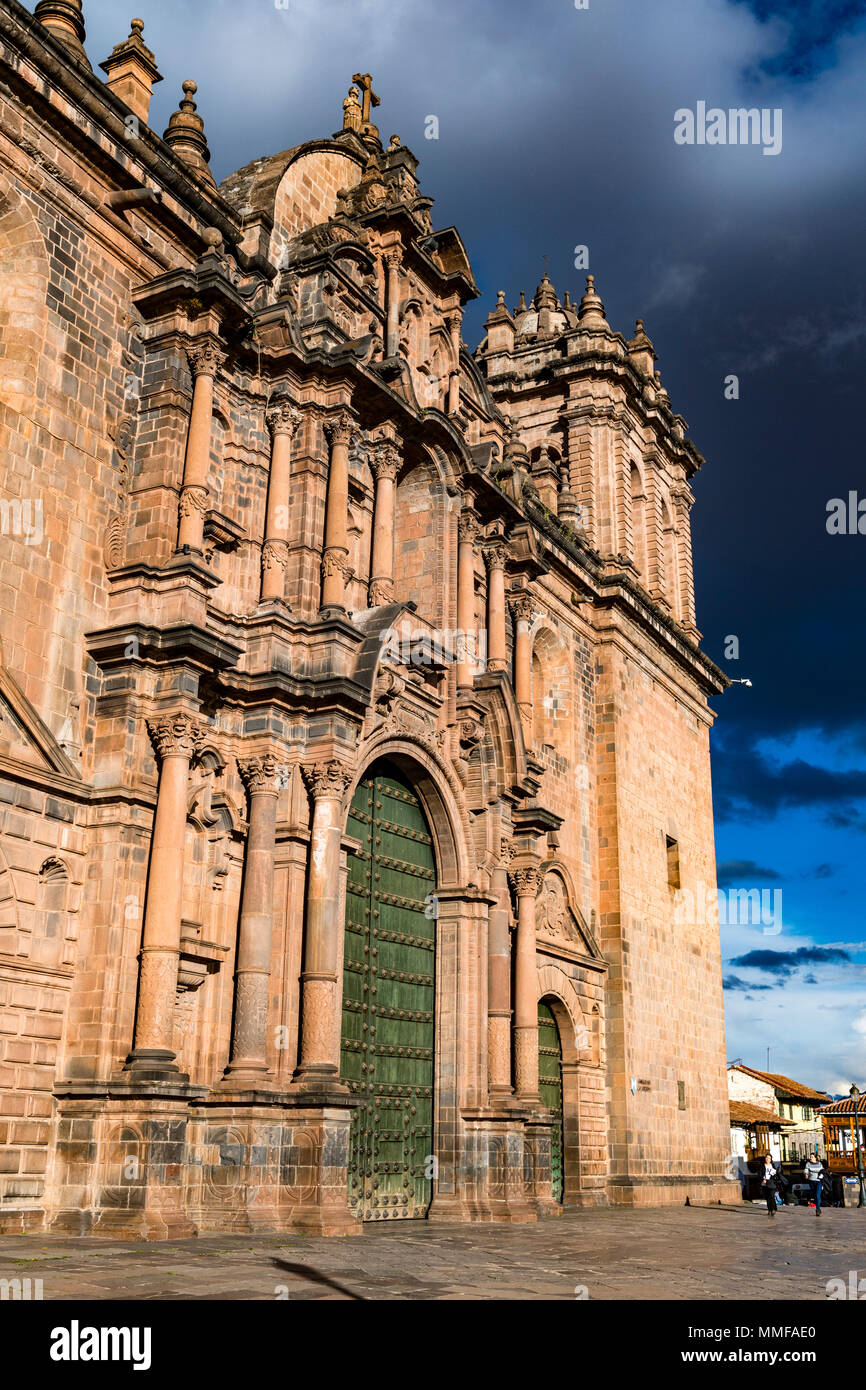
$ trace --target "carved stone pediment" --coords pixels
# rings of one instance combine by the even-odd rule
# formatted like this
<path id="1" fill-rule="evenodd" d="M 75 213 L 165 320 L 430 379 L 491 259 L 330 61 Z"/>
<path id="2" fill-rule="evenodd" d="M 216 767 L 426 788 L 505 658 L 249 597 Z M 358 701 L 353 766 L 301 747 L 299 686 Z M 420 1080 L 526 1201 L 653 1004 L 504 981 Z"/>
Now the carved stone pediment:
<path id="1" fill-rule="evenodd" d="M 580 921 L 570 904 L 568 891 L 562 876 L 554 870 L 549 870 L 544 876 L 536 901 L 536 931 L 539 944 L 545 940 L 554 940 L 568 943 L 586 953 L 591 954 L 591 948 L 581 928 Z"/>

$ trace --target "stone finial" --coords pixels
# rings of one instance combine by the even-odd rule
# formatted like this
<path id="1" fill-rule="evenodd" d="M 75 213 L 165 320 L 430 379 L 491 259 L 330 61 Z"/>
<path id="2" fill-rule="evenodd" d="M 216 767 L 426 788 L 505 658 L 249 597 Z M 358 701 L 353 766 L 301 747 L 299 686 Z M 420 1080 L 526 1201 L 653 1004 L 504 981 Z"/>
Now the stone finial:
<path id="1" fill-rule="evenodd" d="M 142 38 L 144 23 L 140 18 L 131 20 L 130 34 L 126 40 L 115 46 L 110 55 L 99 66 L 107 75 L 107 85 L 112 92 L 119 97 L 142 122 L 147 124 L 153 87 L 163 79 L 156 66 L 154 55 L 145 44 Z"/>
<path id="2" fill-rule="evenodd" d="M 609 325 L 606 320 L 604 310 L 604 305 L 595 290 L 594 276 L 589 274 L 586 278 L 586 291 L 580 303 L 578 317 L 581 328 L 609 330 Z"/>
<path id="3" fill-rule="evenodd" d="M 82 0 L 39 0 L 34 11 L 34 17 L 58 40 L 65 46 L 73 57 L 91 72 L 92 68 L 83 46 L 86 35 L 83 13 Z"/>
<path id="4" fill-rule="evenodd" d="M 554 309 L 558 307 L 556 291 L 545 269 L 542 279 L 535 292 L 534 302 L 536 310 L 549 309 Z"/>
<path id="5" fill-rule="evenodd" d="M 627 344 L 629 355 L 637 369 L 645 376 L 652 378 L 654 374 L 654 364 L 656 357 L 652 343 L 645 331 L 642 319 L 637 318 L 635 328 L 635 335 Z"/>
<path id="6" fill-rule="evenodd" d="M 209 167 L 210 153 L 204 133 L 204 122 L 199 114 L 193 97 L 197 90 L 197 84 L 191 80 L 185 80 L 182 85 L 184 96 L 179 105 L 179 109 L 172 114 L 163 138 L 173 151 L 190 169 L 194 175 L 211 188 L 216 189 L 215 181 Z"/>

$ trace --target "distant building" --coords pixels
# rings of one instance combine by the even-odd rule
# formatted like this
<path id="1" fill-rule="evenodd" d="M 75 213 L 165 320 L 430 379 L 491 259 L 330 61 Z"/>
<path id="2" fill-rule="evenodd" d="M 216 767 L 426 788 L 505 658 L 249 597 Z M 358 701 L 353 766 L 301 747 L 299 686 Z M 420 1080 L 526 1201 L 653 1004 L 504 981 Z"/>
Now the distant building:
<path id="1" fill-rule="evenodd" d="M 747 1067 L 739 1061 L 728 1067 L 729 1098 L 731 1102 L 748 1102 L 770 1113 L 777 1123 L 776 1142 L 779 1152 L 772 1155 L 785 1162 L 804 1158 L 814 1149 L 822 1158 L 825 1153 L 822 1126 L 818 1109 L 833 1100 L 829 1095 L 779 1074 L 766 1072 Z M 755 1120 L 757 1127 L 768 1122 Z"/>
<path id="2" fill-rule="evenodd" d="M 782 1159 L 782 1136 L 784 1127 L 791 1125 L 792 1121 L 783 1119 L 774 1109 L 746 1101 L 733 1100 L 729 1102 L 731 1131 L 731 1156 L 738 1160 L 739 1173 L 744 1173 L 746 1161 L 752 1154 L 763 1155 L 769 1151 L 775 1162 Z M 772 1093 L 769 1098 L 772 1106 Z"/>

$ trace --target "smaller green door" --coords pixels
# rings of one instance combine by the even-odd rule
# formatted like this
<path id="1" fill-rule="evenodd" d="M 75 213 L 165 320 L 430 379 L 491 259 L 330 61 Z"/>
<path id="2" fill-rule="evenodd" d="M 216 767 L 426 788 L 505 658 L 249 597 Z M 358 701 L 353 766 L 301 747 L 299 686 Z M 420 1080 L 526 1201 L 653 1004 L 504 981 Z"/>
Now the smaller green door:
<path id="1" fill-rule="evenodd" d="M 552 1193 L 554 1200 L 561 1203 L 563 1198 L 563 1130 L 562 1077 L 562 1057 L 560 1037 L 556 1020 L 549 1006 L 541 1001 L 538 1007 L 539 1066 L 539 1086 L 542 1103 L 552 1112 L 551 1147 L 550 1157 Z"/>

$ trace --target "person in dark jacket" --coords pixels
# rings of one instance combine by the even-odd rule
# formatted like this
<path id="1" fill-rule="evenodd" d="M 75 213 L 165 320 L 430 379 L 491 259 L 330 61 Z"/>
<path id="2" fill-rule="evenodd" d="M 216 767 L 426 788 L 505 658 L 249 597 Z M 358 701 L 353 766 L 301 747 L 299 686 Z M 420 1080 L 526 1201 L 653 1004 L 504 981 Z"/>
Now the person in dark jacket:
<path id="1" fill-rule="evenodd" d="M 778 1174 L 770 1153 L 764 1155 L 764 1166 L 761 1171 L 761 1191 L 766 1200 L 769 1216 L 776 1216 L 776 1196 L 778 1180 Z"/>

